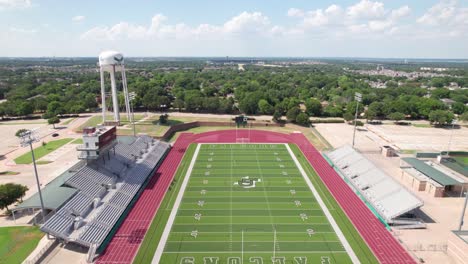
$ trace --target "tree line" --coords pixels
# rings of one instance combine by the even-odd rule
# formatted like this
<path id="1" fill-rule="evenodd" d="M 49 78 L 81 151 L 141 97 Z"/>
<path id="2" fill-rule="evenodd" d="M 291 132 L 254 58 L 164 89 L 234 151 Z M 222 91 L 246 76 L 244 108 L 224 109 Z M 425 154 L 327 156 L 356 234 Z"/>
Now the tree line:
<path id="1" fill-rule="evenodd" d="M 427 119 L 443 116 L 462 115 L 467 112 L 468 90 L 450 90 L 442 87 L 448 83 L 456 82 L 464 85 L 468 83 L 468 77 L 420 78 L 416 80 L 408 80 L 401 77 L 393 78 L 381 76 L 365 76 L 343 71 L 340 65 L 306 65 L 272 68 L 246 65 L 246 71 L 238 71 L 235 67 L 221 66 L 211 69 L 199 62 L 186 65 L 182 62 L 173 64 L 170 69 L 159 67 L 157 62 L 145 62 L 144 67 L 129 68 L 127 75 L 129 90 L 136 93 L 136 97 L 132 104 L 136 110 L 166 111 L 170 108 L 177 111 L 216 113 L 244 113 L 248 115 L 264 114 L 273 116 L 278 121 L 283 115 L 290 121 L 306 124 L 309 117 L 342 117 L 349 120 L 354 116 L 356 105 L 353 95 L 357 92 L 363 93 L 363 101 L 358 110 L 360 115 L 370 120 L 379 119 Z M 48 119 L 67 114 L 74 114 L 99 110 L 100 90 L 99 76 L 97 72 L 88 70 L 66 71 L 39 71 L 32 68 L 13 72 L 2 68 L 0 79 L 0 95 L 8 100 L 0 105 L 0 116 L 5 117 L 27 116 L 36 113 Z M 377 78 L 387 81 L 389 88 L 379 89 L 370 87 L 367 81 Z M 440 99 L 453 99 L 451 106 L 443 103 Z M 119 93 L 119 106 L 124 107 L 123 95 Z M 424 85 L 432 88 L 420 88 Z"/>

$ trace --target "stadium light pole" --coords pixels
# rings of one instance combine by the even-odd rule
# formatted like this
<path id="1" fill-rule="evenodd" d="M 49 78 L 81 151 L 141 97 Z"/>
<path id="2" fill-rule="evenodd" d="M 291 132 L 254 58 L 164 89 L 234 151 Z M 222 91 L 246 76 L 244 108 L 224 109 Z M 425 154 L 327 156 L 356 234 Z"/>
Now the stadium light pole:
<path id="1" fill-rule="evenodd" d="M 449 155 L 451 144 L 452 139 L 454 131 L 454 127 L 457 122 L 457 121 L 455 118 L 454 121 L 453 119 L 451 123 L 452 125 L 451 134 L 449 138 L 448 146 L 447 151 L 447 156 L 449 156 Z"/>
<path id="2" fill-rule="evenodd" d="M 131 92 L 130 94 L 129 92 L 129 98 L 131 111 L 132 117 L 133 134 L 134 137 L 136 137 L 136 132 L 135 121 L 134 114 L 133 105 L 132 101 L 134 100 L 136 96 L 135 92 Z"/>
<path id="3" fill-rule="evenodd" d="M 354 148 L 355 142 L 355 137 L 357 126 L 357 122 L 358 110 L 359 102 L 361 102 L 362 98 L 362 94 L 356 92 L 355 95 L 355 99 L 357 103 L 356 105 L 356 109 L 354 123 L 353 139 L 352 143 L 352 147 Z"/>
<path id="4" fill-rule="evenodd" d="M 461 231 L 462 228 L 464 223 L 464 217 L 466 209 L 468 202 L 468 190 L 465 194 L 465 200 L 461 215 L 460 222 L 458 230 Z"/>
<path id="5" fill-rule="evenodd" d="M 34 131 L 28 130 L 20 134 L 21 144 L 22 147 L 26 147 L 29 145 L 31 152 L 34 170 L 40 201 L 43 221 L 45 221 L 45 211 L 43 199 L 37 170 L 36 162 L 34 152 L 32 145 L 35 142 L 39 142 L 38 138 L 34 135 Z"/>

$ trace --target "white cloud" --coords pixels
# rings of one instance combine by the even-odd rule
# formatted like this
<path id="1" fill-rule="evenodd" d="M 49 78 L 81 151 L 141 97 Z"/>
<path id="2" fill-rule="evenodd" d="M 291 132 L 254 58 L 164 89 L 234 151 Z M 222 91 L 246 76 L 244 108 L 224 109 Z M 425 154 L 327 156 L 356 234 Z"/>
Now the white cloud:
<path id="1" fill-rule="evenodd" d="M 0 10 L 9 9 L 15 9 L 28 8 L 32 6 L 31 0 L 0 0 Z"/>
<path id="2" fill-rule="evenodd" d="M 73 23 L 74 22 L 81 22 L 85 20 L 85 16 L 79 15 L 75 16 L 72 18 Z"/>
<path id="3" fill-rule="evenodd" d="M 329 20 L 329 17 L 324 13 L 322 9 L 318 9 L 313 11 L 308 12 L 303 21 L 304 26 L 307 27 L 315 27 L 322 26 L 328 24 Z"/>
<path id="4" fill-rule="evenodd" d="M 433 26 L 444 25 L 453 25 L 468 24 L 468 8 L 463 8 L 459 7 L 457 1 L 441 1 L 435 5 L 430 8 L 424 15 L 418 18 L 417 22 L 421 24 Z"/>
<path id="5" fill-rule="evenodd" d="M 340 6 L 333 4 L 334 5 L 330 5 L 325 11 L 325 13 L 331 16 L 335 16 L 342 15 L 343 10 L 342 9 Z"/>
<path id="6" fill-rule="evenodd" d="M 429 38 L 442 37 L 449 37 L 454 38 L 464 36 L 468 36 L 468 8 L 459 5 L 458 1 L 448 1 L 442 0 L 427 10 L 427 12 L 417 19 L 417 23 L 421 26 L 422 35 Z"/>
<path id="7" fill-rule="evenodd" d="M 296 9 L 290 9 L 289 15 L 295 17 L 301 18 L 303 20 L 296 26 L 300 29 L 305 30 L 320 30 L 323 32 L 328 32 L 332 35 L 345 35 L 348 33 L 367 32 L 367 33 L 388 31 L 397 26 L 399 19 L 409 15 L 411 9 L 405 5 L 393 10 L 387 10 L 382 2 L 375 2 L 367 0 L 361 0 L 361 1 L 344 9 L 338 5 L 331 5 L 325 9 L 318 9 L 309 11 L 305 11 Z M 303 14 L 301 17 L 295 14 Z"/>
<path id="8" fill-rule="evenodd" d="M 223 32 L 230 33 L 254 32 L 261 32 L 265 30 L 270 24 L 269 18 L 265 16 L 259 12 L 247 13 L 249 12 L 242 12 L 241 14 L 235 17 L 224 23 L 223 28 Z"/>
<path id="9" fill-rule="evenodd" d="M 361 18 L 380 18 L 384 16 L 386 12 L 385 13 L 384 4 L 381 2 L 375 2 L 367 0 L 361 0 L 360 2 L 352 6 L 351 6 L 347 9 L 347 13 L 350 17 L 358 19 Z"/>
<path id="10" fill-rule="evenodd" d="M 296 8 L 290 8 L 287 13 L 288 16 L 291 17 L 303 17 L 304 15 L 304 11 Z"/>
<path id="11" fill-rule="evenodd" d="M 272 50 L 282 52 L 283 48 L 297 54 L 306 55 L 307 50 L 348 50 L 352 51 L 361 49 L 366 54 L 391 54 L 395 45 L 401 50 L 413 49 L 404 54 L 408 56 L 420 52 L 420 44 L 423 39 L 426 49 L 437 47 L 441 38 L 451 38 L 461 40 L 450 42 L 451 47 L 456 47 L 456 51 L 452 49 L 448 53 L 468 54 L 460 43 L 466 43 L 468 32 L 468 9 L 460 7 L 456 2 L 441 2 L 444 6 L 440 8 L 440 3 L 429 9 L 418 21 L 411 15 L 412 9 L 408 4 L 390 9 L 381 2 L 366 0 L 355 0 L 355 3 L 346 6 L 332 5 L 310 10 L 290 8 L 285 15 L 294 23 L 274 24 L 270 18 L 261 12 L 243 12 L 217 24 L 202 23 L 198 24 L 173 23 L 164 15 L 156 14 L 144 24 L 138 24 L 128 21 L 107 25 L 99 25 L 81 34 L 81 39 L 87 40 L 79 43 L 93 50 L 104 45 L 123 50 L 137 48 L 139 54 L 153 54 L 178 55 L 241 54 L 260 55 Z M 449 18 L 445 18 L 444 8 L 451 12 Z M 436 16 L 436 20 L 425 20 L 430 16 Z M 419 20 L 429 22 L 431 24 L 423 24 Z M 324 56 L 320 52 L 315 55 Z M 312 40 L 315 45 L 310 45 Z"/>
<path id="12" fill-rule="evenodd" d="M 220 26 L 208 24 L 202 24 L 192 27 L 183 23 L 172 25 L 166 24 L 167 18 L 163 14 L 158 14 L 152 17 L 150 26 L 137 25 L 126 22 L 121 22 L 112 26 L 99 26 L 92 28 L 81 35 L 81 39 L 91 39 L 110 40 L 123 39 L 160 38 L 174 38 L 178 39 L 192 37 L 210 37 L 223 35 L 250 34 L 269 34 L 278 33 L 278 28 L 271 26 L 269 18 L 258 12 L 248 13 L 250 12 L 244 12 L 230 19 Z"/>
<path id="13" fill-rule="evenodd" d="M 397 19 L 408 16 L 410 14 L 411 10 L 409 6 L 406 5 L 394 10 L 392 10 L 391 14 L 391 18 L 393 19 Z"/>
<path id="14" fill-rule="evenodd" d="M 27 34 L 33 34 L 37 33 L 37 30 L 35 29 L 28 29 L 15 27 L 11 27 L 9 28 L 10 32 L 14 33 Z"/>

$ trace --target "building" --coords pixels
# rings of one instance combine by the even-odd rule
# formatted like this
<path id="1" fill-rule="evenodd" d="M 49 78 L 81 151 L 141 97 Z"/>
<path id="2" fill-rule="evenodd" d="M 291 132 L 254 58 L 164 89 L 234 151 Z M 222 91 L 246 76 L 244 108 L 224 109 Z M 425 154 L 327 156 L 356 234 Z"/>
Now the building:
<path id="1" fill-rule="evenodd" d="M 468 187 L 468 178 L 442 165 L 430 160 L 422 160 L 412 157 L 406 157 L 401 159 L 400 164 L 402 181 L 408 184 L 414 191 L 427 192 L 435 197 L 458 196 L 462 196 Z"/>

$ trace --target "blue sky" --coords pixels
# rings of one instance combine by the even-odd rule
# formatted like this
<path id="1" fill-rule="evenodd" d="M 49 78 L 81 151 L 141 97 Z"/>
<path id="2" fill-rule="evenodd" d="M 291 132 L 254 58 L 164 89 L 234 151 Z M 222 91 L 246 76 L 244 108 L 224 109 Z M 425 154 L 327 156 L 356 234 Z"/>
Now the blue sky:
<path id="1" fill-rule="evenodd" d="M 285 1 L 273 0 L 253 0 L 221 1 L 209 0 L 187 1 L 125 1 L 121 0 L 107 1 L 0 0 L 0 56 L 97 56 L 101 50 L 116 49 L 128 56 L 276 56 L 349 57 L 422 58 L 468 58 L 468 1 L 444 0 L 413 1 L 355 0 L 314 1 L 296 0 Z"/>

